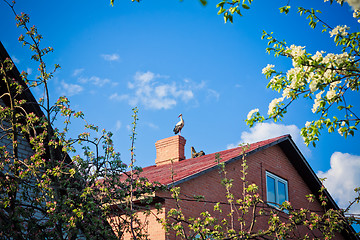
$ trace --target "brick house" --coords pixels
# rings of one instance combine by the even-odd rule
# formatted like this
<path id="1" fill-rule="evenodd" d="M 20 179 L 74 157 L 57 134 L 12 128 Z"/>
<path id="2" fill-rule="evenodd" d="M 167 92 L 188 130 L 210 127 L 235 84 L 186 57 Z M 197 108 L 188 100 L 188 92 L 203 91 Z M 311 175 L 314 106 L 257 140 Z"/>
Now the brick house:
<path id="1" fill-rule="evenodd" d="M 147 178 L 152 182 L 157 182 L 169 186 L 177 186 L 181 188 L 180 205 L 186 219 L 190 217 L 198 217 L 201 212 L 207 211 L 219 219 L 223 219 L 228 212 L 225 207 L 224 213 L 214 212 L 214 204 L 218 202 L 226 202 L 224 187 L 220 184 L 221 178 L 218 169 L 218 164 L 215 160 L 215 156 L 219 153 L 220 161 L 226 163 L 227 177 L 233 179 L 233 185 L 232 192 L 237 200 L 242 194 L 242 184 L 241 177 L 243 148 L 239 147 L 194 158 L 185 159 L 184 148 L 186 141 L 184 137 L 176 135 L 156 142 L 156 165 L 143 168 L 142 176 Z M 246 159 L 248 167 L 247 180 L 249 184 L 255 183 L 259 188 L 258 192 L 263 200 L 268 203 L 268 209 L 275 209 L 273 206 L 286 200 L 290 202 L 295 209 L 306 208 L 318 213 L 323 213 L 324 210 L 318 199 L 310 203 L 305 196 L 311 193 L 318 197 L 322 184 L 293 141 L 290 135 L 282 136 L 251 144 L 246 151 Z M 162 213 L 146 215 L 140 211 L 138 215 L 143 224 L 142 228 L 146 231 L 150 239 L 164 240 L 169 239 L 180 239 L 172 232 L 166 233 L 157 218 L 164 219 L 170 209 L 177 207 L 169 192 L 159 191 L 153 194 L 156 200 L 162 203 Z M 337 235 L 335 239 L 357 239 L 352 228 Z M 309 234 L 311 238 L 319 236 L 319 232 L 309 230 L 302 225 L 295 234 Z M 266 229 L 268 225 L 268 218 L 258 218 L 255 229 Z M 328 199 L 327 208 L 339 209 L 332 197 L 325 189 L 324 193 Z M 195 201 L 191 196 L 202 195 L 207 201 Z M 124 233 L 122 239 L 131 239 L 129 233 Z M 279 211 L 285 218 L 288 214 Z M 117 216 L 113 216 L 112 220 L 118 221 Z"/>

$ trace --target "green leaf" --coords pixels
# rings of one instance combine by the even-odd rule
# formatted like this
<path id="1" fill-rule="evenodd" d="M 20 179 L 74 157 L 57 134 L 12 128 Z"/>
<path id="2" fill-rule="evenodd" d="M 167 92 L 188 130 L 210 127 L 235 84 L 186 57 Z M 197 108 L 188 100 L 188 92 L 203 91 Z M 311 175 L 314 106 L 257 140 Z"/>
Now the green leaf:
<path id="1" fill-rule="evenodd" d="M 225 2 L 224 1 L 219 3 L 216 5 L 216 8 L 222 7 L 221 8 L 224 6 Z"/>
<path id="2" fill-rule="evenodd" d="M 207 0 L 200 0 L 201 4 L 204 6 L 208 5 L 207 4 Z M 112 1 L 113 1 L 114 0 L 112 0 Z"/>
<path id="3" fill-rule="evenodd" d="M 250 9 L 250 8 L 247 4 L 243 3 L 242 6 L 244 9 Z"/>
<path id="4" fill-rule="evenodd" d="M 219 15 L 226 11 L 226 9 L 222 8 L 221 7 L 217 14 Z"/>

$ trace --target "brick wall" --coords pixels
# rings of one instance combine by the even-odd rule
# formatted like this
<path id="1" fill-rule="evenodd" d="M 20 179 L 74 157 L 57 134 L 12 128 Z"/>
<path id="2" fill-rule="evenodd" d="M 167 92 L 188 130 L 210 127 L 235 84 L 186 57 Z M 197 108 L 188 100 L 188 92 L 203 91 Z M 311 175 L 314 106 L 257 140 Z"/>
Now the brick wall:
<path id="1" fill-rule="evenodd" d="M 159 240 L 166 240 L 166 235 L 165 231 L 162 226 L 161 219 L 164 220 L 165 218 L 165 209 L 164 207 L 159 211 L 152 206 L 149 211 L 145 213 L 146 212 L 139 212 L 137 215 L 137 220 L 139 220 L 140 224 L 134 223 L 133 227 L 141 229 L 141 233 L 149 236 L 150 239 Z M 108 218 L 108 221 L 117 236 L 119 236 L 119 231 L 123 232 L 122 233 L 121 239 L 133 239 L 132 237 L 130 225 L 129 226 L 130 218 L 125 215 L 118 215 L 114 214 Z M 128 226 L 125 229 L 124 226 Z M 126 224 L 123 223 L 126 222 Z"/>

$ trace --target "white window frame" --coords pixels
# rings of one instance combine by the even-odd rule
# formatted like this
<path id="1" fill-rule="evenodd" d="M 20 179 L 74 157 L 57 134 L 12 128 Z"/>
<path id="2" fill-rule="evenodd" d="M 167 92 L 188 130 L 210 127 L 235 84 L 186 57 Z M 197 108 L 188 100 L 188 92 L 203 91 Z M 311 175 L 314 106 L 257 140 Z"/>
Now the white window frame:
<path id="1" fill-rule="evenodd" d="M 287 180 L 284 179 L 267 171 L 266 172 L 266 186 L 267 202 L 268 200 L 268 180 L 267 182 L 268 177 L 269 177 L 275 180 L 275 203 L 271 202 L 269 202 L 267 203 L 273 206 L 278 207 L 283 203 L 281 203 L 279 202 L 279 198 L 278 183 L 279 182 L 283 183 L 285 186 L 285 201 L 288 201 L 289 197 L 288 196 L 288 184 Z"/>

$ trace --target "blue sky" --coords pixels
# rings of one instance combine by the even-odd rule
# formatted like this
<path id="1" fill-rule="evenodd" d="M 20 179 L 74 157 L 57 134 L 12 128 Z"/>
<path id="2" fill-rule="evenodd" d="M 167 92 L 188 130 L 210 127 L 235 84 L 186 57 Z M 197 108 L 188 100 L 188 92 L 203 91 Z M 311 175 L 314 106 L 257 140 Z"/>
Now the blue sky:
<path id="1" fill-rule="evenodd" d="M 314 53 L 318 50 L 329 52 L 341 52 L 334 44 L 328 33 L 321 33 L 320 29 L 309 29 L 307 20 L 297 14 L 296 6 L 300 3 L 305 6 L 323 10 L 322 19 L 332 26 L 347 24 L 351 31 L 359 31 L 359 25 L 352 17 L 351 8 L 346 4 L 342 7 L 319 1 L 290 1 L 293 7 L 287 16 L 280 14 L 278 9 L 288 1 L 254 1 L 250 10 L 243 10 L 244 17 L 235 17 L 234 24 L 225 24 L 222 17 L 217 15 L 216 1 L 210 0 L 208 6 L 204 7 L 197 1 L 192 0 L 176 1 L 145 1 L 133 4 L 130 0 L 115 1 L 115 6 L 111 7 L 108 1 L 74 1 L 64 0 L 56 3 L 40 0 L 27 1 L 17 0 L 16 11 L 30 14 L 31 25 L 35 24 L 44 37 L 43 46 L 51 46 L 56 50 L 46 58 L 48 65 L 59 64 L 63 68 L 57 72 L 50 83 L 53 103 L 61 95 L 68 96 L 74 109 L 83 111 L 88 121 L 113 132 L 115 145 L 125 163 L 129 163 L 131 108 L 138 105 L 139 115 L 138 134 L 136 144 L 137 164 L 143 167 L 153 165 L 156 157 L 155 141 L 174 135 L 172 130 L 182 112 L 186 124 L 181 134 L 187 139 L 186 156 L 191 157 L 190 147 L 210 153 L 223 150 L 242 142 L 255 141 L 290 133 L 316 173 L 329 178 L 328 183 L 329 190 L 341 205 L 345 204 L 343 196 L 350 198 L 351 187 L 360 186 L 360 160 L 359 135 L 345 139 L 336 133 L 328 134 L 324 131 L 316 147 L 305 147 L 298 132 L 305 123 L 316 118 L 311 112 L 312 102 L 301 100 L 294 104 L 283 121 L 276 124 L 270 122 L 249 129 L 244 121 L 250 109 L 259 108 L 262 113 L 267 112 L 269 102 L 280 95 L 266 88 L 267 82 L 261 71 L 268 63 L 274 64 L 277 69 L 285 71 L 292 65 L 286 58 L 276 58 L 265 53 L 267 42 L 261 39 L 262 29 L 273 33 L 278 39 L 285 39 L 287 43 L 305 46 L 308 52 Z M 23 32 L 16 28 L 14 17 L 8 7 L 1 1 L 0 6 L 0 19 L 2 26 L 0 38 L 19 69 L 28 71 L 30 77 L 35 78 L 37 66 L 30 61 L 30 51 L 19 44 L 17 38 Z M 80 124 L 73 123 L 72 133 L 84 131 Z M 355 106 L 360 100 L 358 93 L 349 98 Z M 34 94 L 40 98 L 41 91 L 35 89 Z"/>

